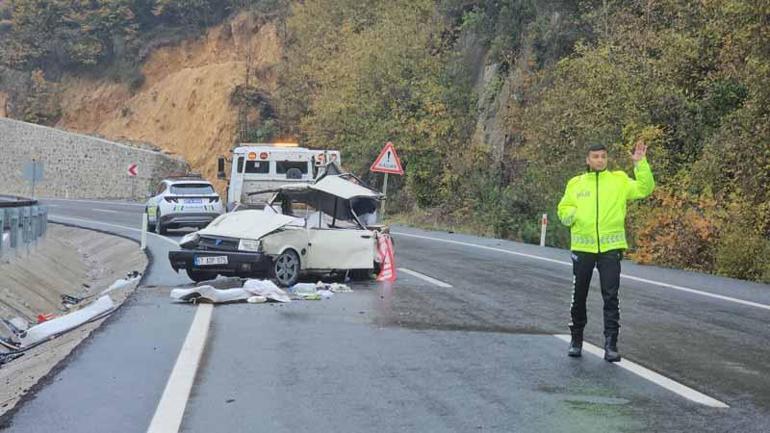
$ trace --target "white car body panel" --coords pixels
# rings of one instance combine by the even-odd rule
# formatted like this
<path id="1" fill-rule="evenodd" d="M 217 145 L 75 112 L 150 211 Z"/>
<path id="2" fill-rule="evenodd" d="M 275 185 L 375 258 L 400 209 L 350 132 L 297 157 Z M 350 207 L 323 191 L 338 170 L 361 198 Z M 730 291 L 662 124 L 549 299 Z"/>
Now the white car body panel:
<path id="1" fill-rule="evenodd" d="M 294 221 L 295 218 L 284 215 L 272 213 L 267 213 L 260 210 L 245 210 L 226 214 L 220 217 L 198 232 L 201 235 L 217 236 L 242 239 L 257 240 L 270 233 Z"/>
<path id="2" fill-rule="evenodd" d="M 308 238 L 311 245 L 306 258 L 302 262 L 302 267 L 308 269 L 370 269 L 374 261 L 374 252 L 376 248 L 374 233 L 368 230 L 334 229 L 322 229 L 314 228 L 308 230 Z"/>

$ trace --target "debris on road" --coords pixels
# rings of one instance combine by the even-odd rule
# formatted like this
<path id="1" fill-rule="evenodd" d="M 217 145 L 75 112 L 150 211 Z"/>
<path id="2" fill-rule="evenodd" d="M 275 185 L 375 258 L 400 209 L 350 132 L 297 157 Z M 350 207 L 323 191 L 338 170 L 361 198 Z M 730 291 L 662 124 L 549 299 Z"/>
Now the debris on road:
<path id="1" fill-rule="evenodd" d="M 262 296 L 253 296 L 247 299 L 248 304 L 249 303 L 265 303 L 267 300 L 267 298 Z"/>
<path id="2" fill-rule="evenodd" d="M 298 283 L 288 289 L 289 293 L 293 295 L 296 299 L 309 300 L 316 300 L 329 299 L 333 297 L 335 293 L 343 293 L 352 292 L 352 289 L 348 286 L 344 284 L 334 283 L 328 284 L 320 281 L 314 284 L 312 283 Z"/>
<path id="3" fill-rule="evenodd" d="M 269 280 L 250 279 L 245 281 L 243 288 L 253 294 L 253 295 L 266 297 L 269 300 L 285 303 L 292 301 L 287 292 L 280 288 L 271 281 Z"/>
<path id="4" fill-rule="evenodd" d="M 280 288 L 270 280 L 250 279 L 245 280 L 234 277 L 206 281 L 210 284 L 199 284 L 193 287 L 172 289 L 169 296 L 174 300 L 193 303 L 202 302 L 217 303 L 215 304 L 242 302 L 255 303 L 264 303 L 269 301 L 287 303 L 293 300 L 319 300 L 332 298 L 335 293 L 353 292 L 351 288 L 344 284 L 335 283 L 329 284 L 321 282 L 315 283 L 299 283 L 288 288 L 288 292 Z"/>
<path id="5" fill-rule="evenodd" d="M 290 302 L 291 300 L 287 293 L 275 285 L 272 281 L 266 280 L 246 280 L 241 288 L 219 289 L 210 285 L 205 285 L 188 288 L 179 288 L 171 290 L 170 298 L 186 302 L 192 302 L 229 303 L 247 301 L 251 298 L 256 298 L 250 303 L 261 303 L 259 298 L 265 298 L 265 301 L 271 300 L 277 302 Z"/>
<path id="6" fill-rule="evenodd" d="M 220 289 L 207 285 L 183 289 L 173 289 L 170 294 L 171 298 L 179 301 L 196 303 L 200 302 L 219 303 L 228 303 L 244 301 L 253 296 L 253 294 L 241 288 L 225 289 Z"/>
<path id="7" fill-rule="evenodd" d="M 136 271 L 128 274 L 126 278 L 117 280 L 100 294 L 99 298 L 89 304 L 69 313 L 59 316 L 41 313 L 36 318 L 37 324 L 30 326 L 24 319 L 17 317 L 10 320 L 4 319 L 0 321 L 10 333 L 10 338 L 0 338 L 0 344 L 11 352 L 0 353 L 3 357 L 1 364 L 17 358 L 11 355 L 20 354 L 49 340 L 73 330 L 87 323 L 102 319 L 115 311 L 116 307 L 112 298 L 105 293 L 118 289 L 132 289 L 137 286 L 142 275 Z M 72 299 L 79 299 L 78 304 L 92 296 Z M 72 304 L 67 307 L 76 307 Z"/>
<path id="8" fill-rule="evenodd" d="M 114 310 L 114 303 L 110 297 L 106 295 L 99 298 L 95 301 L 82 309 L 73 312 L 53 319 L 48 320 L 29 329 L 21 340 L 21 347 L 30 346 L 34 344 L 54 337 L 90 321 L 97 319 L 110 313 Z"/>

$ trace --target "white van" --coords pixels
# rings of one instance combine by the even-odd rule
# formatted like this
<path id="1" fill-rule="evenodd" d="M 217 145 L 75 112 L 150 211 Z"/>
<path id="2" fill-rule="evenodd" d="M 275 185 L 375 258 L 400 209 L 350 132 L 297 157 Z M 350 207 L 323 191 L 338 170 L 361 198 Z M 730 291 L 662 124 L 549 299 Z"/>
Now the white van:
<path id="1" fill-rule="evenodd" d="M 295 143 L 260 143 L 256 144 L 243 144 L 232 151 L 230 175 L 228 182 L 226 203 L 228 212 L 238 205 L 260 208 L 264 206 L 271 195 L 270 193 L 249 195 L 254 192 L 274 189 L 292 183 L 309 183 L 314 181 L 319 174 L 328 164 L 333 163 L 339 165 L 341 160 L 339 151 L 315 150 L 300 147 Z M 225 179 L 225 159 L 220 157 L 218 163 L 218 178 Z"/>

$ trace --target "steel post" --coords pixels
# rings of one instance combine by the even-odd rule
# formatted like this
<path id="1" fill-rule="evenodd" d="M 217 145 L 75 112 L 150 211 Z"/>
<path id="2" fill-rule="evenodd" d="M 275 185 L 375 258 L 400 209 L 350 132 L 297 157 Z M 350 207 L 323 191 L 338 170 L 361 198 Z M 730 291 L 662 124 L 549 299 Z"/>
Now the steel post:
<path id="1" fill-rule="evenodd" d="M 18 209 L 8 209 L 9 215 L 10 215 L 9 219 L 10 241 L 10 247 L 15 249 L 18 248 L 19 238 L 20 214 Z"/>

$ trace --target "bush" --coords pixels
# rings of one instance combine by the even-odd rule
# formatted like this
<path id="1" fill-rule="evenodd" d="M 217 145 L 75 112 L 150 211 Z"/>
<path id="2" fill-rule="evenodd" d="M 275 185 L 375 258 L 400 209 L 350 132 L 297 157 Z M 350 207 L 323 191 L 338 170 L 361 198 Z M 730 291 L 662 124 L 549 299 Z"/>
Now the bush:
<path id="1" fill-rule="evenodd" d="M 770 240 L 763 238 L 755 233 L 747 232 L 746 227 L 735 225 L 720 239 L 716 254 L 716 270 L 719 274 L 742 279 L 770 282 Z"/>
<path id="2" fill-rule="evenodd" d="M 715 221 L 716 206 L 715 201 L 700 197 L 690 197 L 682 193 L 676 193 L 660 188 L 654 194 L 652 202 L 632 206 L 629 212 L 630 222 L 630 233 L 634 239 L 634 247 L 629 253 L 630 257 L 643 264 L 653 263 L 666 266 L 703 271 L 713 271 L 715 246 L 718 240 L 718 227 Z"/>

